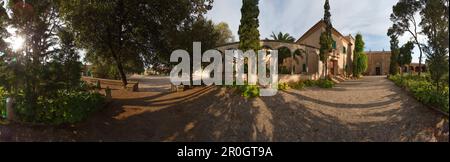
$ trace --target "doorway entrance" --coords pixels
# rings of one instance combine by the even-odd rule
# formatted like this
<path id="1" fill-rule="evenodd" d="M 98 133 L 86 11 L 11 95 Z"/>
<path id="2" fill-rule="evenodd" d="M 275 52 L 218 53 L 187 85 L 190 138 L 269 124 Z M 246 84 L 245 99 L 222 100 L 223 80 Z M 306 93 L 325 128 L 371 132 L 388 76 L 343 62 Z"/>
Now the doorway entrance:
<path id="1" fill-rule="evenodd" d="M 331 75 L 337 75 L 338 72 L 337 71 L 338 66 L 337 68 L 338 62 L 335 60 L 331 60 L 330 62 L 329 60 L 328 68 L 329 72 L 327 72 Z"/>
<path id="2" fill-rule="evenodd" d="M 382 75 L 381 72 L 381 67 L 376 67 L 376 75 L 379 75 L 377 76 Z"/>

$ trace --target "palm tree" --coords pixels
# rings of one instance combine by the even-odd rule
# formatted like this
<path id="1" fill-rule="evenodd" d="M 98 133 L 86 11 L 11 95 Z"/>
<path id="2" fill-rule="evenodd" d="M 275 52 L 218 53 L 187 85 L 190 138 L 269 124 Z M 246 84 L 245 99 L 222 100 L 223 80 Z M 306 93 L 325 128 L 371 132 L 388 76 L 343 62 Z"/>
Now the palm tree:
<path id="1" fill-rule="evenodd" d="M 270 37 L 274 40 L 285 42 L 287 42 L 291 43 L 295 42 L 295 38 L 290 35 L 291 34 L 285 33 L 284 34 L 281 32 L 279 32 L 277 36 L 273 31 L 272 34 Z"/>
<path id="2" fill-rule="evenodd" d="M 291 34 L 279 32 L 278 34 L 275 34 L 273 31 L 271 37 L 274 40 L 289 43 L 293 43 L 295 42 L 295 38 L 290 35 Z M 282 48 L 279 52 L 281 57 L 280 60 L 282 63 L 284 59 L 287 58 L 286 55 L 290 55 L 291 59 L 294 60 L 294 55 L 299 55 L 296 53 L 292 54 L 291 51 L 283 49 Z M 292 74 L 294 74 L 294 65 L 295 64 L 291 63 L 291 69 L 290 67 L 291 73 Z M 290 52 L 289 53 L 289 54 L 286 53 Z"/>

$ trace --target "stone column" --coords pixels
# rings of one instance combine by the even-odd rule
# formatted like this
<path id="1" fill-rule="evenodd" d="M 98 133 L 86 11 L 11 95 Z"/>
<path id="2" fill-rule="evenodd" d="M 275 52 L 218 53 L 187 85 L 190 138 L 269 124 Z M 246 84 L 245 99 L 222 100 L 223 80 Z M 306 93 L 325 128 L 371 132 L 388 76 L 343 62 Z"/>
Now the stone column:
<path id="1" fill-rule="evenodd" d="M 15 120 L 14 107 L 14 98 L 10 97 L 9 96 L 6 100 L 6 106 L 7 118 L 9 121 L 13 121 Z"/>

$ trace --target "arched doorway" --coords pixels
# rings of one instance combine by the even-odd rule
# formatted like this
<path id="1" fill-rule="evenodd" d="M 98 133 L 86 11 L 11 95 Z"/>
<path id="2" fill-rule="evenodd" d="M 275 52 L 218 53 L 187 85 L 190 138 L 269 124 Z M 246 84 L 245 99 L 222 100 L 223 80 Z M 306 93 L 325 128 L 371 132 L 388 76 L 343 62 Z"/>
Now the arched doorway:
<path id="1" fill-rule="evenodd" d="M 278 68 L 278 73 L 281 74 L 291 74 L 293 69 L 292 68 L 293 60 L 291 60 L 292 58 L 292 54 L 289 48 L 285 47 L 281 47 L 277 49 L 278 51 L 278 63 L 279 61 Z"/>
<path id="2" fill-rule="evenodd" d="M 306 51 L 302 49 L 296 49 L 293 54 L 294 62 L 296 66 L 293 66 L 292 69 L 294 69 L 294 74 L 307 73 L 308 71 L 308 57 Z M 299 70 L 296 70 L 297 69 Z"/>

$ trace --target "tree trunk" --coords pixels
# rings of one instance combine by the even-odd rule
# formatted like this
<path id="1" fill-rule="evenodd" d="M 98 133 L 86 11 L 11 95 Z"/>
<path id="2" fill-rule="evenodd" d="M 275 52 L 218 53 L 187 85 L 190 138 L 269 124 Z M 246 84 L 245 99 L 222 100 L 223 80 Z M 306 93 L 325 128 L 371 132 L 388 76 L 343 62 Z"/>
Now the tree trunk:
<path id="1" fill-rule="evenodd" d="M 328 76 L 328 59 L 327 61 L 326 59 L 325 63 L 324 67 L 325 65 L 324 71 L 325 69 L 324 76 L 326 80 Z"/>
<path id="2" fill-rule="evenodd" d="M 117 67 L 119 71 L 121 78 L 121 79 L 123 83 L 123 84 L 124 89 L 127 85 L 128 84 L 127 81 L 126 75 L 123 69 L 122 63 L 118 61 L 117 62 Z"/>
<path id="3" fill-rule="evenodd" d="M 419 61 L 419 75 L 418 73 L 419 77 L 422 73 L 422 46 L 420 46 L 419 39 L 418 41 L 417 37 L 415 37 L 417 45 L 418 48 L 419 46 L 419 54 L 420 52 Z"/>
<path id="4" fill-rule="evenodd" d="M 120 76 L 123 84 L 123 86 L 125 89 L 128 83 L 127 82 L 127 80 L 126 75 L 124 71 L 122 63 L 119 59 L 116 53 L 113 52 L 113 58 L 115 61 L 117 65 L 117 67 L 119 71 Z"/>

